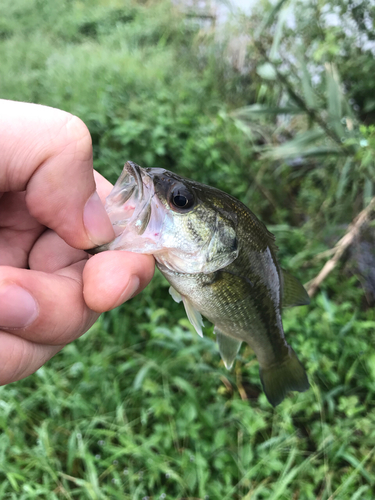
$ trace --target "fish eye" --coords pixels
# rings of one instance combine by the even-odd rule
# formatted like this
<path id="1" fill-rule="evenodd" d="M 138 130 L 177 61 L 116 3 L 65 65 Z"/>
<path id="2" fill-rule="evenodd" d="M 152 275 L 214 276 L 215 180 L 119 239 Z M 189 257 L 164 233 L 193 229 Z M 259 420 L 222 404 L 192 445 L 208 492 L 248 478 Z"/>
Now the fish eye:
<path id="1" fill-rule="evenodd" d="M 184 185 L 180 184 L 173 187 L 170 194 L 170 198 L 171 208 L 175 208 L 178 210 L 186 210 L 190 208 L 194 205 L 194 196 Z"/>

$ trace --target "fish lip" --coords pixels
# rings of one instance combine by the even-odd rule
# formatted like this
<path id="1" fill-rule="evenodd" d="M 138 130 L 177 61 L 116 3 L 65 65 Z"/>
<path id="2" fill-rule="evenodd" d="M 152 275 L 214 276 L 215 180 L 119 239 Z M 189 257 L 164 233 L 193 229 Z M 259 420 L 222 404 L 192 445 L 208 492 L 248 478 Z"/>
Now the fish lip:
<path id="1" fill-rule="evenodd" d="M 116 249 L 116 245 L 121 245 L 121 241 L 125 234 L 131 235 L 135 238 L 142 235 L 147 229 L 152 212 L 151 207 L 151 203 L 155 194 L 154 187 L 154 169 L 143 168 L 134 162 L 129 160 L 125 164 L 122 171 L 111 192 L 107 197 L 105 208 L 114 228 L 116 236 L 112 241 L 104 245 L 86 250 L 91 255 L 107 250 Z M 133 211 L 127 215 L 124 215 L 123 208 L 129 202 L 133 207 Z M 155 169 L 160 175 L 165 169 Z"/>

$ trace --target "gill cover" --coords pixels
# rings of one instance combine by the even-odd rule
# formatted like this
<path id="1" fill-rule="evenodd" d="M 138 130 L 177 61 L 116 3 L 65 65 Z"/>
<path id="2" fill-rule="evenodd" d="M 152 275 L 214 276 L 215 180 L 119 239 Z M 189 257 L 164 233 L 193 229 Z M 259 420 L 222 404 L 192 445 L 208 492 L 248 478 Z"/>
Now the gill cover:
<path id="1" fill-rule="evenodd" d="M 214 272 L 228 265 L 236 259 L 238 255 L 238 245 L 235 228 L 233 222 L 230 220 L 223 218 L 219 212 L 216 215 L 215 227 L 213 231 L 212 237 L 204 256 L 205 263 L 202 268 L 202 272 L 207 273 Z"/>

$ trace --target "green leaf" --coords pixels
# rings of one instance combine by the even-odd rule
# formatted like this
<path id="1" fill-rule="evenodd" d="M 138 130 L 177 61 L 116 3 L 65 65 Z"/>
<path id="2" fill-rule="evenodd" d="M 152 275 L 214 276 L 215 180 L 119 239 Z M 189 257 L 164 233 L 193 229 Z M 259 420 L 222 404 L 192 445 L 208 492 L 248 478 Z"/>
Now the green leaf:
<path id="1" fill-rule="evenodd" d="M 291 140 L 286 142 L 280 146 L 267 150 L 263 156 L 274 160 L 279 160 L 297 157 L 316 156 L 324 156 L 330 154 L 341 154 L 341 151 L 337 148 L 333 146 L 322 146 L 318 143 L 327 137 L 323 130 L 315 128 L 298 134 Z"/>
<path id="2" fill-rule="evenodd" d="M 299 62 L 302 69 L 302 87 L 304 98 L 308 107 L 311 109 L 317 108 L 317 101 L 316 96 L 311 84 L 311 77 L 308 71 L 307 66 L 305 61 L 304 52 L 299 51 Z"/>
<path id="3" fill-rule="evenodd" d="M 272 64 L 267 62 L 262 64 L 257 67 L 257 71 L 258 75 L 267 80 L 275 80 L 277 75 L 275 70 Z"/>
<path id="4" fill-rule="evenodd" d="M 142 385 L 143 381 L 147 374 L 150 369 L 154 367 L 154 363 L 150 362 L 146 364 L 138 371 L 138 372 L 134 380 L 133 385 L 134 390 L 139 390 Z"/>
<path id="5" fill-rule="evenodd" d="M 282 36 L 285 23 L 291 13 L 291 9 L 287 7 L 282 9 L 281 8 L 277 21 L 273 41 L 269 56 L 270 60 L 281 59 L 277 56 L 280 43 Z"/>
<path id="6" fill-rule="evenodd" d="M 262 23 L 260 25 L 258 29 L 255 33 L 255 38 L 259 38 L 259 37 L 263 32 L 266 28 L 272 24 L 275 18 L 284 5 L 284 4 L 288 2 L 290 0 L 279 0 L 279 1 L 270 11 L 266 16 Z"/>
<path id="7" fill-rule="evenodd" d="M 342 118 L 342 102 L 343 96 L 339 76 L 336 67 L 332 64 L 326 63 L 325 67 L 326 71 L 326 80 L 327 84 L 326 88 L 328 112 L 328 119 L 330 124 L 340 140 L 345 136 L 345 130 L 341 122 Z"/>
<path id="8" fill-rule="evenodd" d="M 243 119 L 256 117 L 260 115 L 285 115 L 289 114 L 293 115 L 302 114 L 305 112 L 299 108 L 293 106 L 279 107 L 270 107 L 259 104 L 254 104 L 252 105 L 243 107 L 236 110 L 231 114 L 239 119 L 243 118 Z"/>
<path id="9" fill-rule="evenodd" d="M 349 174 L 352 164 L 352 159 L 348 157 L 341 171 L 336 191 L 336 198 L 338 201 L 341 197 L 347 185 L 349 178 Z"/>
<path id="10" fill-rule="evenodd" d="M 367 177 L 365 179 L 363 195 L 363 204 L 365 208 L 370 202 L 373 196 L 373 180 Z"/>

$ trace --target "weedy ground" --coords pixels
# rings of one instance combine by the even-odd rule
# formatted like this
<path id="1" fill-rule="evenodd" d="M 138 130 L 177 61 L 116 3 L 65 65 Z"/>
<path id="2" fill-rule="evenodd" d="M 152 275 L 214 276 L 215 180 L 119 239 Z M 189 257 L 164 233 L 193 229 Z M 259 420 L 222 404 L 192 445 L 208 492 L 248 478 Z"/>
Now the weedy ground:
<path id="1" fill-rule="evenodd" d="M 373 499 L 375 448 L 375 415 L 373 409 L 375 394 L 375 357 L 370 342 L 375 325 L 375 316 L 363 317 L 355 304 L 346 301 L 338 307 L 323 293 L 308 307 L 288 311 L 284 321 L 288 338 L 306 366 L 312 386 L 307 393 L 291 395 L 274 411 L 260 390 L 257 364 L 253 356 L 245 349 L 231 372 L 226 371 L 221 362 L 209 328 L 203 341 L 192 330 L 181 307 L 167 297 L 167 282 L 158 274 L 147 290 L 124 306 L 103 316 L 86 335 L 66 348 L 34 376 L 0 389 L 1 414 L 0 419 L 0 499 L 174 499 L 178 498 L 227 499 L 350 499 Z"/>
<path id="2" fill-rule="evenodd" d="M 274 410 L 261 392 L 257 362 L 248 348 L 243 347 L 231 372 L 220 361 L 211 327 L 207 324 L 204 340 L 197 337 L 180 306 L 171 300 L 166 282 L 159 273 L 143 293 L 117 309 L 103 315 L 85 336 L 71 344 L 30 378 L 0 388 L 0 500 L 62 499 L 93 500 L 184 500 L 372 500 L 375 483 L 375 312 L 366 300 L 361 280 L 341 262 L 323 284 L 310 306 L 284 311 L 285 334 L 307 369 L 312 389 L 302 394 L 292 394 Z M 83 119 L 92 133 L 96 168 L 113 181 L 128 158 L 142 165 L 164 167 L 224 189 L 247 203 L 277 237 L 282 265 L 305 282 L 316 275 L 323 263 L 315 254 L 332 247 L 372 193 L 371 171 L 375 148 L 371 110 L 373 57 L 350 53 L 359 47 L 351 43 L 343 49 L 337 25 L 323 30 L 314 20 L 315 10 L 334 8 L 333 2 L 311 3 L 308 28 L 303 23 L 301 34 L 314 38 L 300 83 L 292 70 L 287 83 L 273 80 L 270 64 L 251 45 L 242 67 L 236 67 L 233 54 L 226 52 L 226 39 L 212 37 L 213 28 L 198 20 L 176 14 L 168 2 L 71 1 L 3 0 L 0 6 L 0 97 L 42 103 L 71 111 Z M 344 106 L 337 102 L 339 83 L 331 74 L 328 104 L 324 102 L 325 87 L 310 87 L 306 75 L 311 65 L 323 66 L 331 58 L 342 63 L 339 69 L 347 80 L 354 74 L 351 90 L 360 108 L 342 143 L 348 149 L 357 141 L 363 145 L 345 163 L 337 150 L 323 149 L 305 126 L 308 122 L 327 129 L 333 143 Z M 248 20 L 225 33 L 238 36 L 262 25 L 266 49 L 275 50 L 276 40 L 292 47 L 299 20 L 291 31 L 282 31 L 284 17 L 263 2 L 263 17 Z M 258 102 L 263 108 L 262 119 L 252 120 L 254 108 L 233 116 L 233 110 Z M 290 88 L 307 99 L 289 107 Z M 272 157 L 260 156 L 262 147 L 279 145 Z M 285 142 L 298 158 L 287 160 Z M 279 113 L 290 113 L 290 121 L 277 121 Z"/>

